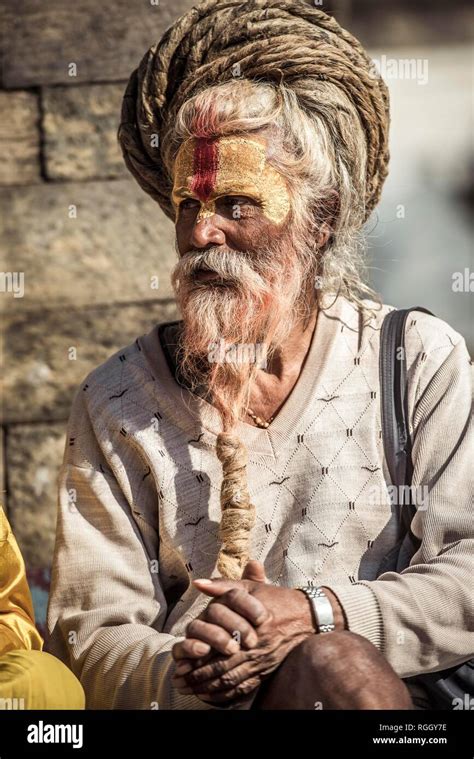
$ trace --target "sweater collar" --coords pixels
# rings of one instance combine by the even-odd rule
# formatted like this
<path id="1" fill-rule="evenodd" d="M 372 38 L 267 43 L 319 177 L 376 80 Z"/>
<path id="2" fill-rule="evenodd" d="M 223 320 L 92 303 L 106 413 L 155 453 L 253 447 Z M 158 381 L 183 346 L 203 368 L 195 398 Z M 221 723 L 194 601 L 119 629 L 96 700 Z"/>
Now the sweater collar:
<path id="1" fill-rule="evenodd" d="M 324 370 L 331 362 L 343 325 L 350 330 L 360 331 L 360 323 L 358 311 L 345 298 L 327 295 L 323 298 L 309 348 L 296 383 L 283 405 L 267 429 L 262 429 L 239 420 L 235 432 L 251 452 L 274 457 L 280 448 L 296 446 L 301 422 L 315 396 L 327 394 L 324 388 Z M 200 393 L 189 391 L 182 377 L 176 376 L 175 367 L 176 338 L 182 321 L 175 321 L 156 325 L 148 334 L 139 338 L 145 357 L 162 386 L 161 401 L 166 404 L 168 414 L 175 424 L 193 435 L 201 443 L 214 447 L 216 438 L 222 428 L 219 412 L 206 400 L 204 388 L 200 388 Z"/>

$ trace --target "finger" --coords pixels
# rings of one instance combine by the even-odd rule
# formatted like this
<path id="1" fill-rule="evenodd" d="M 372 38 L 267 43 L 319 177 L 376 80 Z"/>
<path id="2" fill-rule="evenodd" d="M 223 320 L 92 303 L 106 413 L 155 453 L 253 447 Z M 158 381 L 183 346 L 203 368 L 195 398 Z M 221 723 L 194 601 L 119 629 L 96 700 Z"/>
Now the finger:
<path id="1" fill-rule="evenodd" d="M 211 680 L 216 680 L 222 675 L 247 661 L 249 656 L 243 650 L 231 656 L 215 656 L 210 660 L 195 668 L 191 671 L 183 675 L 175 674 L 171 677 L 174 684 L 192 687 L 204 682 Z"/>
<path id="2" fill-rule="evenodd" d="M 173 646 L 172 651 L 173 658 L 176 660 L 191 658 L 189 659 L 196 659 L 210 652 L 211 646 L 207 643 L 199 639 L 188 638 L 178 642 Z"/>
<path id="3" fill-rule="evenodd" d="M 184 682 L 174 683 L 174 687 L 183 695 L 195 695 L 199 697 L 203 700 L 220 702 L 229 701 L 239 696 L 245 695 L 253 690 L 261 684 L 261 677 L 258 675 L 247 675 L 247 676 L 235 683 L 229 682 L 222 682 L 219 680 L 214 680 L 190 685 Z"/>
<path id="4" fill-rule="evenodd" d="M 195 666 L 193 662 L 196 662 L 200 660 L 194 660 L 182 659 L 175 664 L 173 677 L 177 676 L 181 676 L 193 670 Z"/>
<path id="5" fill-rule="evenodd" d="M 194 694 L 202 700 L 208 703 L 223 704 L 223 705 L 231 701 L 236 705 L 245 700 L 249 694 L 260 686 L 261 682 L 260 677 L 250 678 L 250 679 L 227 691 L 215 691 L 214 693 L 210 694 L 206 692 L 193 691 Z"/>
<path id="6" fill-rule="evenodd" d="M 223 654 L 231 654 L 241 649 L 239 643 L 229 635 L 229 633 L 221 627 L 204 621 L 198 618 L 191 621 L 186 628 L 186 633 L 187 637 L 198 639 L 208 644 L 217 651 Z"/>
<path id="7" fill-rule="evenodd" d="M 173 676 L 181 676 L 199 667 L 201 667 L 208 663 L 208 662 L 217 655 L 211 649 L 209 653 L 205 656 L 194 659 L 180 659 L 174 663 L 174 671 Z"/>
<path id="8" fill-rule="evenodd" d="M 243 646 L 247 648 L 253 648 L 257 646 L 258 640 L 258 636 L 253 627 L 244 616 L 237 613 L 224 604 L 217 602 L 211 602 L 203 613 L 202 617 L 205 621 L 219 626 L 224 629 Z"/>
<path id="9" fill-rule="evenodd" d="M 202 657 L 197 659 L 182 659 L 175 663 L 174 674 L 180 676 L 189 672 L 190 672 L 196 668 L 202 666 L 207 663 L 209 657 Z"/>
<path id="10" fill-rule="evenodd" d="M 225 663 L 221 666 L 206 665 L 195 670 L 183 676 L 179 683 L 184 686 L 199 689 L 200 692 L 211 692 L 228 689 L 238 685 L 257 675 L 259 668 L 258 662 L 250 661 L 243 661 L 231 667 L 226 667 Z"/>
<path id="11" fill-rule="evenodd" d="M 244 579 L 256 582 L 260 582 L 269 584 L 270 582 L 266 576 L 264 566 L 262 563 L 256 560 L 249 560 L 245 566 L 243 571 L 242 578 L 243 581 Z"/>
<path id="12" fill-rule="evenodd" d="M 245 618 L 254 626 L 258 626 L 264 622 L 269 617 L 269 613 L 260 600 L 241 588 L 234 588 L 219 597 L 218 603 L 225 605 L 241 616 Z M 212 601 L 207 608 L 217 603 L 217 601 Z"/>
<path id="13" fill-rule="evenodd" d="M 221 579 L 216 579 L 212 580 L 208 579 L 196 579 L 192 581 L 198 590 L 208 595 L 216 597 L 221 595 L 231 589 L 240 585 L 241 585 L 242 581 L 233 581 Z"/>

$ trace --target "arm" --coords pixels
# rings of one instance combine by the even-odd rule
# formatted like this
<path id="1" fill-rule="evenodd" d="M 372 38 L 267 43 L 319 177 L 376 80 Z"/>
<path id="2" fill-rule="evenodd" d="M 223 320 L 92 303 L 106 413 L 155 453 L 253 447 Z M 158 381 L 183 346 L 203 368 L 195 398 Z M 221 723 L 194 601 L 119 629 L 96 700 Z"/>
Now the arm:
<path id="1" fill-rule="evenodd" d="M 33 609 L 31 597 L 26 577 L 24 561 L 15 538 L 3 510 L 0 505 L 0 656 L 8 651 L 17 649 L 30 650 L 42 650 L 43 641 L 35 626 Z"/>
<path id="2" fill-rule="evenodd" d="M 80 680 L 86 693 L 88 708 L 158 709 L 211 709 L 195 696 L 180 696 L 170 683 L 174 668 L 171 649 L 180 638 L 162 632 L 167 612 L 167 605 L 158 572 L 158 536 L 155 528 L 132 509 L 96 440 L 90 421 L 82 422 L 80 438 L 72 449 L 66 449 L 65 458 L 60 474 L 56 540 L 48 614 L 49 643 L 48 650 L 66 663 Z M 88 415 L 82 397 L 77 395 L 71 416 Z"/>
<path id="3" fill-rule="evenodd" d="M 428 486 L 429 493 L 426 511 L 419 508 L 412 522 L 412 530 L 421 541 L 421 546 L 402 573 L 386 572 L 374 581 L 361 581 L 348 588 L 331 584 L 331 588 L 339 600 L 347 617 L 349 629 L 366 637 L 378 647 L 401 677 L 448 668 L 469 659 L 474 653 L 472 590 L 474 537 L 472 499 L 472 472 L 473 450 L 472 425 L 472 388 L 470 359 L 463 340 L 458 335 L 456 345 L 446 349 L 442 346 L 426 353 L 427 359 L 416 367 L 412 361 L 410 373 L 414 475 L 413 486 Z M 449 327 L 439 320 L 428 317 L 443 334 Z"/>

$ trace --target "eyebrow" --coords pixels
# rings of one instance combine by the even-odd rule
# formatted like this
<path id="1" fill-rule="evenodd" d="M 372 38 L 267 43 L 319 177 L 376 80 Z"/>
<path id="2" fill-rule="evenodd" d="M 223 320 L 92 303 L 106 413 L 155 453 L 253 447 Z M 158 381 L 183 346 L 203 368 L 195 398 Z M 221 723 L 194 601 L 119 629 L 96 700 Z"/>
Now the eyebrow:
<path id="1" fill-rule="evenodd" d="M 256 201 L 260 201 L 260 196 L 257 194 L 235 190 L 231 191 L 230 190 L 217 196 L 212 200 L 216 201 L 224 197 L 237 197 L 248 198 Z M 201 202 L 196 193 L 183 186 L 177 190 L 173 190 L 173 196 L 179 200 L 188 199 L 192 199 Z"/>
<path id="2" fill-rule="evenodd" d="M 187 187 L 183 186 L 182 186 L 177 189 L 173 191 L 173 195 L 179 198 L 197 197 L 194 192 L 190 191 Z"/>

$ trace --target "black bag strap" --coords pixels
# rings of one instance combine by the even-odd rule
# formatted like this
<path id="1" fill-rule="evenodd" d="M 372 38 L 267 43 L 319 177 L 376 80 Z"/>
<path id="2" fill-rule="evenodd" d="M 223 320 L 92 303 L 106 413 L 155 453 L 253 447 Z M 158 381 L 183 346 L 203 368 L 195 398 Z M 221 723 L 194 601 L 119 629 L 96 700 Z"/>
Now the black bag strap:
<path id="1" fill-rule="evenodd" d="M 393 310 L 386 315 L 382 323 L 380 340 L 379 370 L 381 393 L 381 417 L 385 456 L 392 484 L 396 486 L 411 485 L 413 470 L 412 457 L 412 442 L 409 433 L 407 395 L 407 371 L 405 351 L 405 328 L 408 317 L 414 310 L 433 315 L 430 311 L 422 307 L 413 307 L 407 309 Z M 412 535 L 410 527 L 416 508 L 410 497 L 409 503 L 397 501 L 399 530 L 401 536 L 408 532 L 414 542 L 418 540 Z"/>

